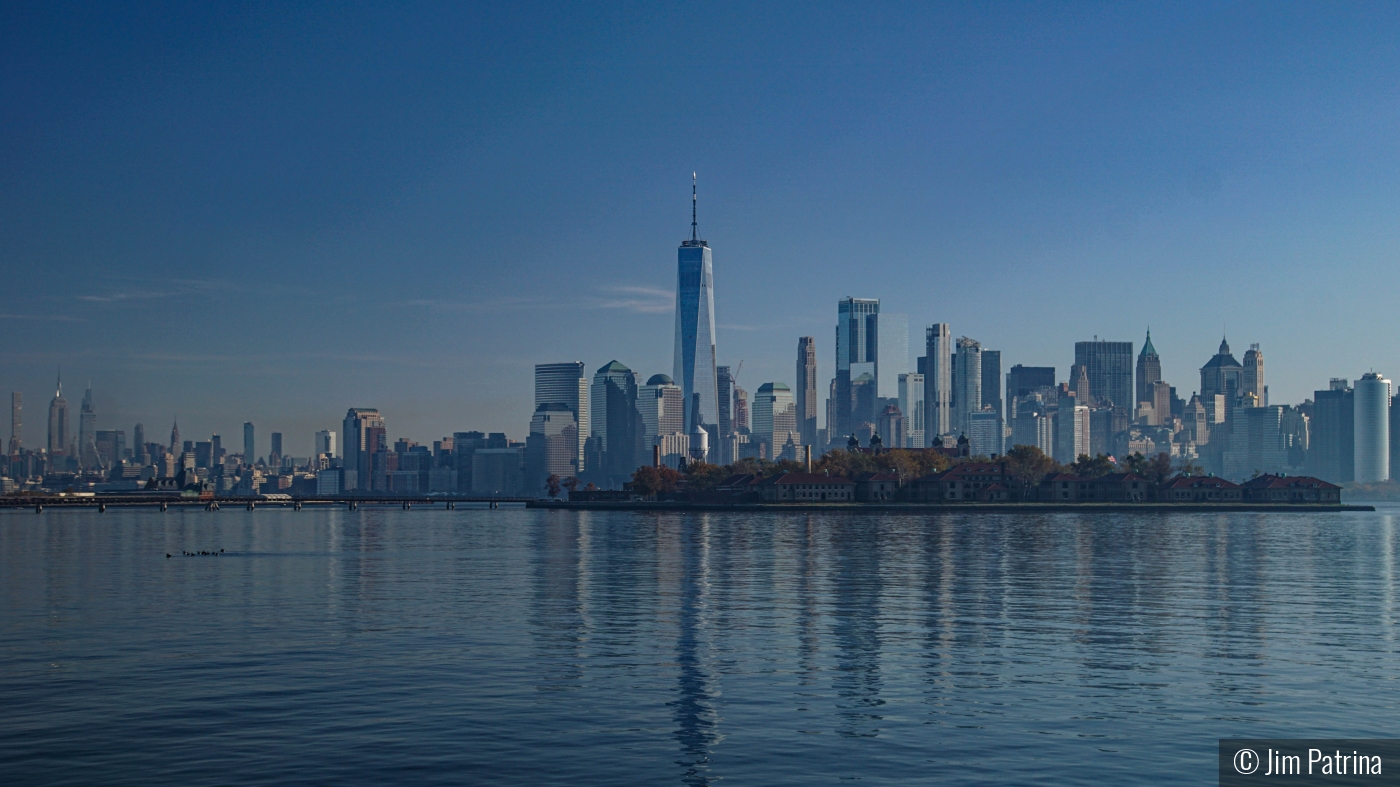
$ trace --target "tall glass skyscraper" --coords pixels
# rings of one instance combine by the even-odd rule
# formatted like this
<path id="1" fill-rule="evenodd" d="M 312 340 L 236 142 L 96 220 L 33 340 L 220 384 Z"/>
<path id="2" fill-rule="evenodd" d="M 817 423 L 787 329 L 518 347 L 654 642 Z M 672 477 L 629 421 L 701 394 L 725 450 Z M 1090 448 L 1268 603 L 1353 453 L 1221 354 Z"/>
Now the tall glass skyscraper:
<path id="1" fill-rule="evenodd" d="M 698 225 L 696 219 L 696 189 L 693 181 L 692 208 L 692 238 L 682 242 L 678 251 L 678 282 L 676 298 L 674 365 L 674 380 L 683 392 L 686 433 L 696 423 L 718 425 L 719 413 L 716 373 L 716 351 L 712 257 L 707 242 L 698 238 Z M 717 428 L 711 432 L 717 435 Z"/>

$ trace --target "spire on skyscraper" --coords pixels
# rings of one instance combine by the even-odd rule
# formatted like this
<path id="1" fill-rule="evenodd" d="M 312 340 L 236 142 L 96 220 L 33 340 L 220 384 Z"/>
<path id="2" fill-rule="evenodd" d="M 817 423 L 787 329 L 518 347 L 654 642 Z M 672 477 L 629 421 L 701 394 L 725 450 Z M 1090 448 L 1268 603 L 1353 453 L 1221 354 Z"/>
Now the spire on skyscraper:
<path id="1" fill-rule="evenodd" d="M 698 229 L 697 214 L 698 194 L 697 189 L 698 177 L 696 172 L 693 172 L 692 216 L 692 242 L 698 241 Z"/>

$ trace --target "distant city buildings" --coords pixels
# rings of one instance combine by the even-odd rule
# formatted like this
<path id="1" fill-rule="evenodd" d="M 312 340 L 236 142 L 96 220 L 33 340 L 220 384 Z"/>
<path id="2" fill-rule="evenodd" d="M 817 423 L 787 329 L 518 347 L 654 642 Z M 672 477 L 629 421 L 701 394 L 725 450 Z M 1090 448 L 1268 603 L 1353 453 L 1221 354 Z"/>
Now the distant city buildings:
<path id="1" fill-rule="evenodd" d="M 799 338 L 795 378 L 797 383 L 795 394 L 796 403 L 797 429 L 800 434 L 800 442 L 804 445 L 815 445 L 817 441 L 818 415 L 817 362 L 815 338 L 810 336 Z"/>

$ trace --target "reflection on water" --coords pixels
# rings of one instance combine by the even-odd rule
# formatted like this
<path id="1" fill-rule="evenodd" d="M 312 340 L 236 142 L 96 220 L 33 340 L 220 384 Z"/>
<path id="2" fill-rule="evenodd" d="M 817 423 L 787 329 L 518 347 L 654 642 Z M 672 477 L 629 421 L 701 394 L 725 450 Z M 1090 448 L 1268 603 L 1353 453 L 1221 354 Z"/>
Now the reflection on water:
<path id="1" fill-rule="evenodd" d="M 1344 514 L 926 516 L 618 513 L 503 510 L 368 510 L 0 514 L 0 698 L 0 770 L 20 783 L 151 783 L 327 782 L 367 785 L 399 780 L 512 784 L 910 783 L 1169 784 L 1210 781 L 1219 736 L 1387 737 L 1397 699 L 1394 512 Z M 166 552 L 221 548 L 224 558 L 164 558 Z"/>

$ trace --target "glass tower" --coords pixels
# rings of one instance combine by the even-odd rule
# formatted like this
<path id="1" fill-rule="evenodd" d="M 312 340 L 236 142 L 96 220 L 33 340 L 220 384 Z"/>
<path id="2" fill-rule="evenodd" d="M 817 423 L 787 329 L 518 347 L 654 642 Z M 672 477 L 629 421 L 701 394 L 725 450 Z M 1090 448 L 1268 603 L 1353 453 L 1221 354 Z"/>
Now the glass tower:
<path id="1" fill-rule="evenodd" d="M 696 221 L 696 190 L 693 182 L 692 207 L 692 238 L 682 242 L 678 251 L 678 281 L 676 301 L 674 364 L 674 379 L 683 394 L 686 431 L 696 423 L 718 425 L 719 411 L 716 372 L 716 351 L 712 257 L 707 242 L 698 238 L 698 225 Z"/>

